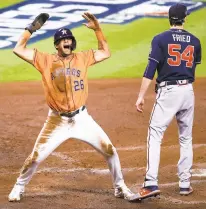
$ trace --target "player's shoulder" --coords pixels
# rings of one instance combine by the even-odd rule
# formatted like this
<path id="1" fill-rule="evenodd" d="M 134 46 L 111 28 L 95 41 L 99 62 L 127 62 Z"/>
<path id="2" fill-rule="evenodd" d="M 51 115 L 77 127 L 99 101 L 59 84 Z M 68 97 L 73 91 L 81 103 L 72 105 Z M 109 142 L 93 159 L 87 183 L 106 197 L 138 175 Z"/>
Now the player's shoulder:
<path id="1" fill-rule="evenodd" d="M 94 53 L 93 50 L 94 49 L 90 49 L 88 50 L 84 50 L 76 52 L 73 52 L 74 56 L 77 57 L 84 57 L 89 56 Z"/>
<path id="2" fill-rule="evenodd" d="M 47 55 L 51 60 L 55 62 L 60 60 L 60 58 L 57 52 L 55 52 L 51 54 L 47 53 Z"/>
<path id="3" fill-rule="evenodd" d="M 84 54 L 85 51 L 75 51 L 77 52 L 72 52 L 72 53 L 74 57 L 74 58 L 79 59 L 84 58 L 85 55 Z"/>
<path id="4" fill-rule="evenodd" d="M 40 51 L 36 48 L 34 48 L 34 58 L 35 60 L 38 56 L 38 59 L 47 59 L 47 60 L 51 59 L 52 61 L 53 56 L 54 55 L 47 52 L 44 52 Z"/>
<path id="5" fill-rule="evenodd" d="M 89 50 L 84 50 L 76 52 L 72 52 L 75 54 L 78 55 L 81 54 L 79 55 L 83 54 L 88 53 L 93 51 L 93 49 L 87 49 Z"/>
<path id="6" fill-rule="evenodd" d="M 170 30 L 166 30 L 166 31 L 160 33 L 155 36 L 154 39 L 159 40 L 161 40 L 166 37 L 170 35 L 171 33 L 171 31 Z"/>
<path id="7" fill-rule="evenodd" d="M 39 49 L 35 48 L 34 47 L 34 52 L 37 53 L 48 56 L 49 56 L 53 55 L 48 53 L 49 52 L 40 51 Z"/>
<path id="8" fill-rule="evenodd" d="M 162 32 L 154 36 L 152 41 L 155 42 L 160 42 L 166 38 L 164 37 L 167 37 L 170 33 L 168 30 L 163 32 Z"/>
<path id="9" fill-rule="evenodd" d="M 200 43 L 200 41 L 198 37 L 197 37 L 193 34 L 187 31 L 186 32 L 187 34 L 191 36 L 192 40 L 196 42 L 196 43 Z"/>
<path id="10" fill-rule="evenodd" d="M 73 54 L 75 57 L 82 56 L 83 56 L 84 52 L 85 51 L 77 51 L 73 52 Z"/>

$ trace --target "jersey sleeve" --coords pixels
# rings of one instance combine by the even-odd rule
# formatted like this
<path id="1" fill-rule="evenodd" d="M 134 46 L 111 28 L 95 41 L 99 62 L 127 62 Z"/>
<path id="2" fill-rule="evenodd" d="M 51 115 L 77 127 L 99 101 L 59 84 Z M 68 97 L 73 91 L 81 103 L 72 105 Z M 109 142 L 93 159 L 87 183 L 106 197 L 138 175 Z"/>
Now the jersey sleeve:
<path id="1" fill-rule="evenodd" d="M 151 80 L 153 80 L 156 70 L 158 63 L 153 60 L 149 60 L 148 63 L 148 64 L 145 70 L 143 77 L 145 77 Z"/>
<path id="2" fill-rule="evenodd" d="M 158 38 L 156 37 L 154 37 L 151 44 L 151 50 L 149 56 L 149 58 L 147 59 L 152 60 L 158 63 L 160 62 L 163 56 L 162 54 L 162 50 L 160 46 L 160 42 Z"/>
<path id="3" fill-rule="evenodd" d="M 35 50 L 33 62 L 33 66 L 41 73 L 43 73 L 46 68 L 48 68 L 49 64 L 49 61 L 50 55 L 46 53 L 40 52 L 36 49 Z"/>
<path id="4" fill-rule="evenodd" d="M 91 48 L 90 50 L 84 51 L 82 53 L 84 61 L 84 63 L 86 66 L 87 67 L 88 67 L 96 63 L 96 61 L 94 57 L 94 52 Z"/>
<path id="5" fill-rule="evenodd" d="M 201 52 L 202 54 L 201 50 L 202 52 L 201 48 L 201 44 L 200 41 L 196 48 L 196 58 L 195 63 L 197 64 L 201 64 Z"/>

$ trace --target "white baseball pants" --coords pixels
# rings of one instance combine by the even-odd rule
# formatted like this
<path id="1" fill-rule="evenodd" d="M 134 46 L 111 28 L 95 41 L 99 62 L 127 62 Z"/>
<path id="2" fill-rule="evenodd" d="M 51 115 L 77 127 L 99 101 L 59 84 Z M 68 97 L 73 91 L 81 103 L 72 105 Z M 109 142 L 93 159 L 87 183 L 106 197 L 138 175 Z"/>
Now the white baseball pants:
<path id="1" fill-rule="evenodd" d="M 194 96 L 193 87 L 191 83 L 186 85 L 172 85 L 160 88 L 157 93 L 156 102 L 154 105 L 150 120 L 148 132 L 147 145 L 147 166 L 146 175 L 145 179 L 144 186 L 158 186 L 158 172 L 160 160 L 160 148 L 162 141 L 163 135 L 168 126 L 174 117 L 176 116 L 179 132 L 180 154 L 180 158 L 178 164 L 179 187 L 184 188 L 189 188 L 190 184 L 191 173 L 191 169 L 193 162 L 192 134 L 193 121 L 194 115 Z M 171 151 L 171 158 L 172 156 L 172 149 Z"/>
<path id="2" fill-rule="evenodd" d="M 124 185 L 123 174 L 122 176 L 121 167 L 118 155 L 115 148 L 106 134 L 102 129 L 93 119 L 88 113 L 86 109 L 85 109 L 73 117 L 73 121 L 67 117 L 60 116 L 54 111 L 50 110 L 46 121 L 38 137 L 32 152 L 25 162 L 22 168 L 20 175 L 17 180 L 17 184 L 21 185 L 25 185 L 29 182 L 36 170 L 39 164 L 45 159 L 61 144 L 68 139 L 72 138 L 81 140 L 89 144 L 93 147 L 104 156 L 108 164 L 111 173 L 113 178 L 114 187 L 120 187 Z"/>

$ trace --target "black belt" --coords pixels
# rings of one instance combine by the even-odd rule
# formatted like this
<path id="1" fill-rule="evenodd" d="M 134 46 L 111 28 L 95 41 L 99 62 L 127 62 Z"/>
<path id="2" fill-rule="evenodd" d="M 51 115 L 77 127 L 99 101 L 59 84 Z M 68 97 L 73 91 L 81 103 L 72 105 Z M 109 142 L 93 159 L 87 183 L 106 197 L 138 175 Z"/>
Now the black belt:
<path id="1" fill-rule="evenodd" d="M 166 81 L 160 82 L 162 83 L 157 83 L 155 86 L 155 91 L 157 92 L 158 89 L 162 87 L 164 87 L 170 85 L 186 85 L 193 82 L 193 81 L 185 79 L 183 80 L 178 80 Z"/>
<path id="2" fill-rule="evenodd" d="M 86 108 L 86 106 L 83 106 L 77 110 L 73 112 L 66 112 L 60 113 L 60 116 L 64 116 L 70 118 L 71 118 L 78 114 Z"/>

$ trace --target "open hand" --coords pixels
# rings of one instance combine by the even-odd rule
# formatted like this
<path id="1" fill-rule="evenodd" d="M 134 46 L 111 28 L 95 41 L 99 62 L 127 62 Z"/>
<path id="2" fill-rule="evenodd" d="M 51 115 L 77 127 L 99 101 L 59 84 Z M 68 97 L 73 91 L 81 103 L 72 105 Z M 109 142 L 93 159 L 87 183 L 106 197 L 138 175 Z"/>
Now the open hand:
<path id="1" fill-rule="evenodd" d="M 86 12 L 82 15 L 88 22 L 89 23 L 84 23 L 82 24 L 89 28 L 95 30 L 101 29 L 100 28 L 100 27 L 99 23 L 97 19 L 94 15 L 87 12 Z"/>

